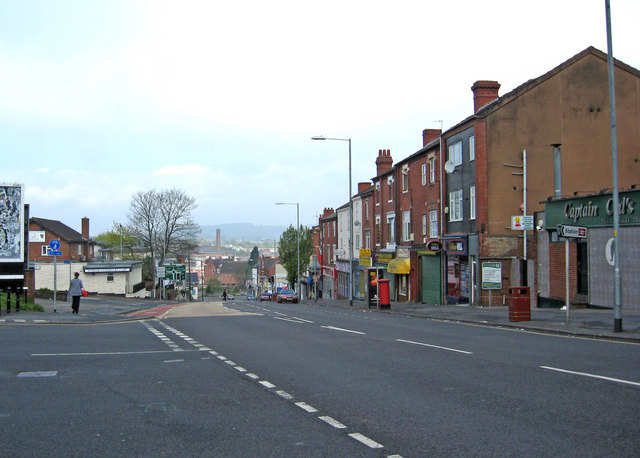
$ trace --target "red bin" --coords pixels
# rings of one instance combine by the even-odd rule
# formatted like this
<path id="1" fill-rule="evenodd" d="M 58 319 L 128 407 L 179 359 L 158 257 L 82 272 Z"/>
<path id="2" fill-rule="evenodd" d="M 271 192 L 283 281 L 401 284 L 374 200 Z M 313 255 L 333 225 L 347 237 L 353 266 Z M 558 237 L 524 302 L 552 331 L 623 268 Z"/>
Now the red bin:
<path id="1" fill-rule="evenodd" d="M 507 302 L 509 309 L 509 321 L 531 321 L 530 296 L 530 287 L 521 287 L 511 287 L 508 289 L 509 293 L 507 298 Z"/>
<path id="2" fill-rule="evenodd" d="M 389 279 L 378 279 L 379 297 L 379 305 L 380 309 L 390 309 L 390 290 Z"/>

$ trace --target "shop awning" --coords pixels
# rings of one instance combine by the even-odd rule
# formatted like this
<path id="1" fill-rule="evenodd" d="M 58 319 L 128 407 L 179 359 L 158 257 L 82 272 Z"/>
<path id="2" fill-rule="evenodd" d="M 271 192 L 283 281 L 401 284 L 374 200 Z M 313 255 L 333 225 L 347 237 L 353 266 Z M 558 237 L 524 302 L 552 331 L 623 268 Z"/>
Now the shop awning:
<path id="1" fill-rule="evenodd" d="M 389 273 L 398 274 L 410 274 L 410 258 L 397 258 L 390 261 L 388 265 L 387 269 Z"/>

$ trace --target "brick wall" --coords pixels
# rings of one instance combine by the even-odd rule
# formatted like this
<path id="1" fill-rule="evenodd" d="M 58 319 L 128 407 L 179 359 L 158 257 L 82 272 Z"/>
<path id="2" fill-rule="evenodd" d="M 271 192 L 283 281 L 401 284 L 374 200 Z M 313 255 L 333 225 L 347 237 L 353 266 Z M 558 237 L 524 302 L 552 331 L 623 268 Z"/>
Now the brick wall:
<path id="1" fill-rule="evenodd" d="M 549 263 L 550 296 L 556 298 L 565 298 L 566 294 L 565 257 L 565 242 L 552 242 L 549 246 L 549 259 L 555 261 Z M 574 243 L 569 243 L 569 283 L 570 301 L 575 300 L 577 289 L 578 274 L 577 263 L 577 245 Z"/>

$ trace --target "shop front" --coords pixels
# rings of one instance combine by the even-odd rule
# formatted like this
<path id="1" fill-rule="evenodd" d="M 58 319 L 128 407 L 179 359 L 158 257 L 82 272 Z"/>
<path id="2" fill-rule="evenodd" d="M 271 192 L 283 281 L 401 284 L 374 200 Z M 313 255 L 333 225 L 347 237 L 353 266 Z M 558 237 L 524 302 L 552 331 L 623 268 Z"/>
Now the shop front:
<path id="1" fill-rule="evenodd" d="M 411 296 L 411 278 L 410 280 L 411 267 L 409 253 L 409 248 L 405 247 L 398 247 L 395 258 L 388 263 L 387 270 L 391 276 L 395 276 L 396 293 L 395 297 L 397 302 L 407 302 Z M 391 293 L 393 290 L 389 289 Z"/>
<path id="2" fill-rule="evenodd" d="M 468 247 L 468 236 L 452 236 L 444 237 L 443 241 L 446 258 L 446 272 L 445 276 L 446 294 L 446 304 L 468 304 L 470 301 L 471 284 L 470 277 Z"/>
<path id="3" fill-rule="evenodd" d="M 442 257 L 441 255 L 443 246 L 439 240 L 433 240 L 428 242 L 425 249 L 421 249 L 417 251 L 420 261 L 420 294 L 421 302 L 427 304 L 442 304 Z"/>
<path id="4" fill-rule="evenodd" d="M 593 195 L 545 202 L 545 213 L 538 218 L 545 223 L 538 234 L 538 251 L 540 296 L 539 305 L 544 307 L 564 305 L 567 281 L 565 274 L 565 252 L 569 252 L 568 264 L 570 300 L 574 302 L 583 302 L 592 307 L 614 308 L 614 249 L 613 216 L 615 210 L 611 193 Z M 618 234 L 619 252 L 619 266 L 621 290 L 621 306 L 623 310 L 640 310 L 640 214 L 640 190 L 620 191 L 618 209 L 620 230 Z M 563 234 L 576 235 L 564 238 Z"/>

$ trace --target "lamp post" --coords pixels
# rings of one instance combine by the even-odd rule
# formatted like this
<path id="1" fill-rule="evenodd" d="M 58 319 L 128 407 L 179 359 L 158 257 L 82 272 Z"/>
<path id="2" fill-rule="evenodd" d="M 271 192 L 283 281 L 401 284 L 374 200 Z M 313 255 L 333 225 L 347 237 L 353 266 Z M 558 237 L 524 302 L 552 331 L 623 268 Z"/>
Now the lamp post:
<path id="1" fill-rule="evenodd" d="M 300 229 L 299 216 L 299 203 L 283 202 L 276 202 L 275 205 L 296 205 L 297 217 L 297 225 L 296 229 L 297 241 L 297 272 L 296 274 L 297 292 L 301 296 L 300 279 L 300 240 L 299 233 Z M 274 275 L 274 281 L 275 279 L 275 273 Z M 302 297 L 299 298 L 302 299 Z"/>
<path id="2" fill-rule="evenodd" d="M 344 141 L 348 142 L 349 162 L 349 201 L 349 273 L 348 286 L 349 294 L 348 292 L 349 303 L 352 307 L 353 303 L 353 210 L 352 193 L 351 195 L 352 187 L 351 144 L 351 139 L 337 138 L 332 138 L 321 136 L 316 136 L 311 138 L 314 140 L 327 140 Z"/>

